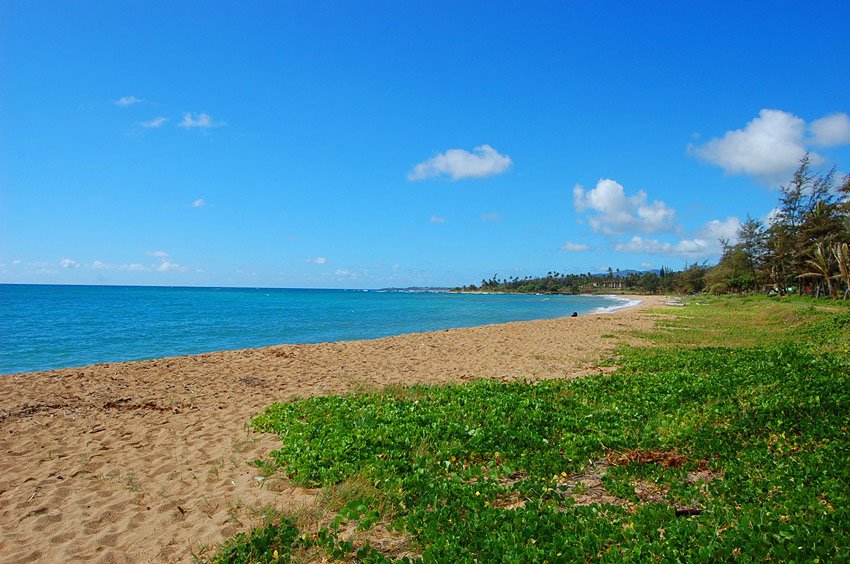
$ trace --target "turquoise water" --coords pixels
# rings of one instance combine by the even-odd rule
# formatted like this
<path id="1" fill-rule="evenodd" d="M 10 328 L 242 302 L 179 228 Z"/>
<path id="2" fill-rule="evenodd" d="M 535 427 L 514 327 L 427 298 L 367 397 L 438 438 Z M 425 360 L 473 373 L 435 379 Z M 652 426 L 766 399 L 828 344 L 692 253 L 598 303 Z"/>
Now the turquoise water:
<path id="1" fill-rule="evenodd" d="M 0 285 L 0 374 L 132 360 L 281 344 L 310 343 L 375 338 L 406 333 L 516 321 L 557 317 L 625 306 L 626 301 L 610 297 L 592 296 L 489 295 L 422 292 L 274 289 L 84 286 Z"/>

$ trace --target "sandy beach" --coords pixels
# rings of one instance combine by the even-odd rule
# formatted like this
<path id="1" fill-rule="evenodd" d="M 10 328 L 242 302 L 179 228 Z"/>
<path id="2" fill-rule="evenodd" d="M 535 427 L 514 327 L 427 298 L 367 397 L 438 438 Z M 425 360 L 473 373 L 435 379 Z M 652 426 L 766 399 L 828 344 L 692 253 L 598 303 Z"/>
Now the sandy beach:
<path id="1" fill-rule="evenodd" d="M 636 342 L 629 332 L 651 328 L 656 318 L 648 310 L 667 301 L 661 297 L 643 297 L 640 305 L 609 314 L 515 323 L 399 336 L 367 341 L 279 346 L 5 376 L 0 378 L 0 558 L 4 562 L 187 562 L 234 533 L 252 527 L 263 507 L 294 508 L 309 502 L 316 493 L 291 486 L 283 479 L 258 481 L 259 471 L 247 463 L 278 447 L 277 437 L 251 432 L 248 419 L 274 401 L 317 395 L 374 390 L 393 384 L 463 382 L 482 378 L 517 379 L 569 378 L 599 372 L 596 363 L 622 342 Z"/>

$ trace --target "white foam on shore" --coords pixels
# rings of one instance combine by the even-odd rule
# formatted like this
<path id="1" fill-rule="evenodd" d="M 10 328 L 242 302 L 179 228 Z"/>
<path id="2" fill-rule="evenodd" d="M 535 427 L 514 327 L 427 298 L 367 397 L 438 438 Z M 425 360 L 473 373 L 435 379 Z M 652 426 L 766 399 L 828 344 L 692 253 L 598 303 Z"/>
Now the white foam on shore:
<path id="1" fill-rule="evenodd" d="M 601 297 L 603 297 L 615 300 L 621 302 L 615 305 L 603 307 L 598 307 L 592 310 L 590 313 L 597 314 L 609 314 L 629 307 L 633 307 L 642 303 L 642 300 L 636 299 L 632 299 L 621 296 L 613 295 L 606 295 Z"/>

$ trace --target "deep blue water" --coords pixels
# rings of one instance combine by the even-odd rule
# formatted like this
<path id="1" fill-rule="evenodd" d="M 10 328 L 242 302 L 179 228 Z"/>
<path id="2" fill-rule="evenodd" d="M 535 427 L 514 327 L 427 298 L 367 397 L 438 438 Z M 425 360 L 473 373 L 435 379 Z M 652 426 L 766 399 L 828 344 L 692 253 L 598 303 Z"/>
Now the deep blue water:
<path id="1" fill-rule="evenodd" d="M 499 295 L 328 290 L 154 287 L 7 285 L 0 285 L 0 374 L 132 360 L 280 344 L 310 343 L 375 338 L 406 333 L 515 321 L 568 316 L 575 310 L 581 314 L 601 308 L 619 308 L 625 303 L 617 298 L 578 296 Z"/>

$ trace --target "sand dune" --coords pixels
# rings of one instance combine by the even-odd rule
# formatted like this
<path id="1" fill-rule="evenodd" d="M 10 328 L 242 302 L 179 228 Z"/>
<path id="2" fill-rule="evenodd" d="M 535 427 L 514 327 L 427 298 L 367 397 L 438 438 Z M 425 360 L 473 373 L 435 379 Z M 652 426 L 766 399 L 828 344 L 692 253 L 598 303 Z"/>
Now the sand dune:
<path id="1" fill-rule="evenodd" d="M 247 424 L 248 419 L 273 401 L 315 395 L 377 389 L 389 384 L 457 382 L 481 378 L 534 379 L 571 377 L 600 371 L 593 366 L 617 344 L 629 339 L 627 331 L 651 327 L 654 318 L 646 309 L 665 301 L 651 296 L 638 306 L 612 314 L 506 324 L 400 336 L 368 341 L 270 347 L 125 363 L 119 363 L 0 377 L 0 540 L 0 559 L 4 562 L 184 562 L 234 533 L 254 525 L 263 506 L 298 507 L 316 494 L 278 480 L 273 483 L 258 480 L 259 471 L 246 463 L 277 447 L 276 437 L 252 433 Z"/>

